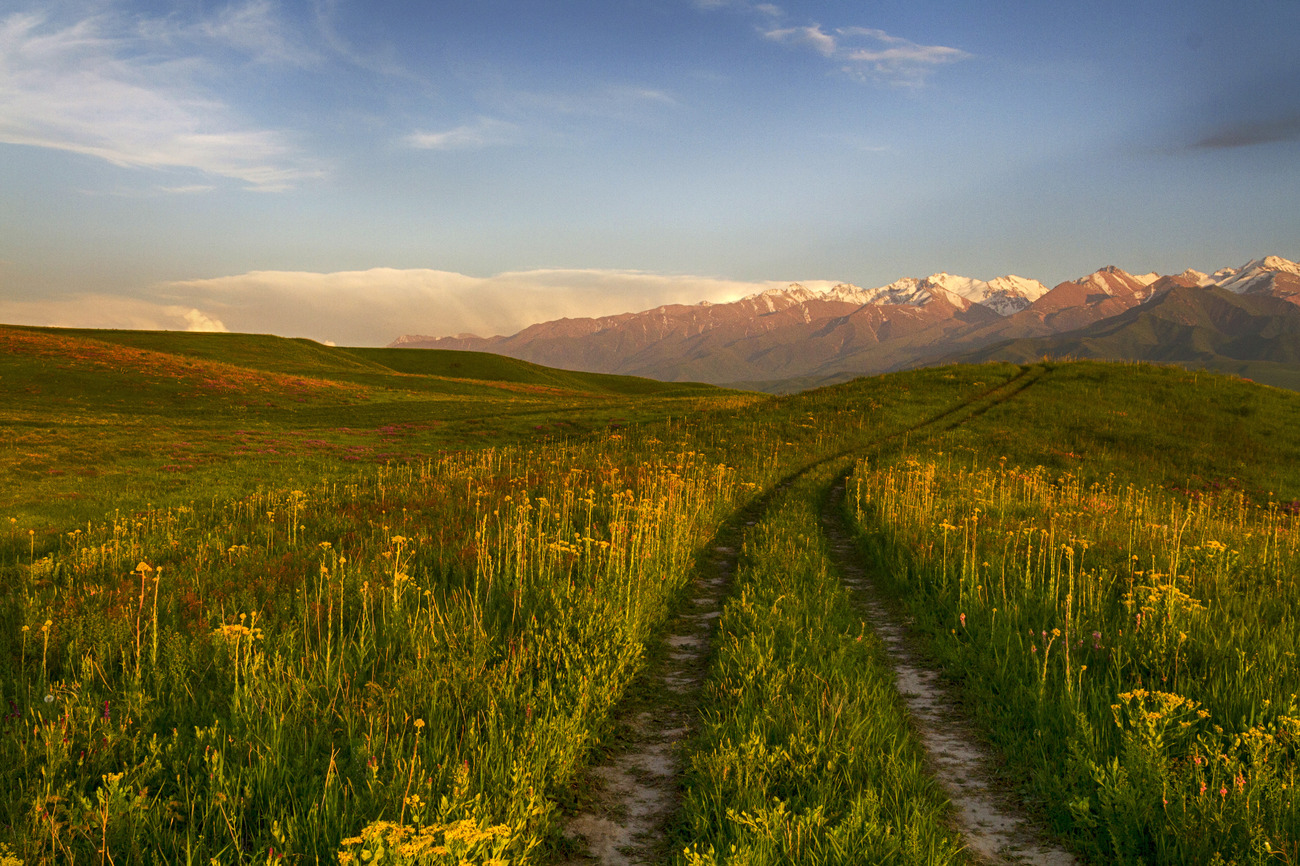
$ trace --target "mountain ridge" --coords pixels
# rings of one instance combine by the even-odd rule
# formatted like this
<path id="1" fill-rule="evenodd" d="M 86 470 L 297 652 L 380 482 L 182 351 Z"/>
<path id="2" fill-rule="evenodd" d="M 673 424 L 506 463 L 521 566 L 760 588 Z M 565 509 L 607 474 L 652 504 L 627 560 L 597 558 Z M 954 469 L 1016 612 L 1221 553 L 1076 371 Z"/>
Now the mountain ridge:
<path id="1" fill-rule="evenodd" d="M 765 390 L 779 390 L 778 382 L 834 380 L 974 356 L 987 347 L 1029 340 L 1045 341 L 1114 319 L 1175 292 L 1217 290 L 1233 297 L 1262 297 L 1300 310 L 1300 264 L 1271 254 L 1209 275 L 1190 269 L 1174 275 L 1132 274 L 1112 264 L 1049 289 L 1042 282 L 1010 274 L 987 281 L 939 272 L 923 278 L 908 277 L 868 290 L 846 282 L 816 290 L 797 283 L 758 292 L 735 301 L 661 305 L 649 310 L 589 318 L 565 318 L 534 324 L 512 335 L 433 337 L 405 334 L 390 346 L 484 351 L 563 369 L 642 376 L 669 381 L 702 381 L 716 384 L 765 383 Z M 1291 317 L 1245 304 L 1230 315 L 1269 315 L 1282 333 L 1294 325 Z M 1229 345 L 1202 333 L 1197 338 L 1215 345 Z M 1229 304 L 1213 307 L 1228 316 Z"/>

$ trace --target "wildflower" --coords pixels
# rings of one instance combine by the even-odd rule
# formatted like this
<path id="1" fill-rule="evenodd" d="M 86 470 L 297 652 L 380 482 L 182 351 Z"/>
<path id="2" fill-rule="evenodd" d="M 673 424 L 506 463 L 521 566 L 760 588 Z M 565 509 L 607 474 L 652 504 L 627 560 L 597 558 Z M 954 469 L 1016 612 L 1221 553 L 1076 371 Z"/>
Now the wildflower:
<path id="1" fill-rule="evenodd" d="M 44 703 L 52 703 L 55 699 L 52 694 L 47 694 L 44 698 Z"/>
<path id="2" fill-rule="evenodd" d="M 1224 787 L 1221 787 L 1220 792 L 1221 798 L 1222 798 L 1226 797 L 1227 793 L 1227 789 L 1225 785 Z"/>
<path id="3" fill-rule="evenodd" d="M 961 612 L 960 617 L 960 621 L 962 628 L 966 628 L 966 614 Z"/>

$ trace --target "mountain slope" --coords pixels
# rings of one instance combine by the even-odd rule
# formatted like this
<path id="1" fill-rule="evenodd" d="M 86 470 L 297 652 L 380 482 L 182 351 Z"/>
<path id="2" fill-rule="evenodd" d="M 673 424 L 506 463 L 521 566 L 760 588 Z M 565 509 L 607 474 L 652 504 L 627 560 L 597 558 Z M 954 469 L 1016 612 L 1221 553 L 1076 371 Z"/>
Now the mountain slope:
<path id="1" fill-rule="evenodd" d="M 1223 370 L 1294 388 L 1298 375 L 1287 367 L 1300 368 L 1300 306 L 1288 299 L 1262 293 L 1238 294 L 1214 284 L 1208 287 L 1175 285 L 1145 304 L 1077 330 L 1051 336 L 1010 340 L 970 352 L 950 354 L 944 361 L 1023 361 L 1047 356 L 1150 361 Z"/>
<path id="2" fill-rule="evenodd" d="M 537 324 L 510 336 L 402 337 L 393 346 L 489 352 L 558 368 L 649 377 L 662 380 L 737 384 L 777 391 L 789 390 L 783 382 L 803 384 L 840 381 L 853 376 L 901 369 L 980 352 L 985 347 L 1072 333 L 1147 307 L 1176 290 L 1219 286 L 1225 297 L 1260 298 L 1300 308 L 1300 265 L 1273 255 L 1209 275 L 1190 270 L 1173 276 L 1133 275 L 1112 265 L 1050 289 L 1034 280 L 1011 276 L 985 281 L 940 272 L 925 278 L 904 278 L 879 288 L 865 289 L 843 283 L 821 292 L 796 283 L 728 303 L 660 306 L 652 310 L 595 318 L 563 319 Z M 1246 349 L 1224 354 L 1208 346 L 1223 343 L 1217 336 L 1147 324 L 1165 354 L 1234 358 Z M 1096 351 L 1113 351 L 1122 353 L 1126 337 Z M 1221 303 L 1203 316 L 1234 315 Z M 1266 328 L 1241 340 L 1272 340 Z M 1276 334 L 1285 333 L 1291 319 L 1281 316 Z M 1243 359 L 1285 365 L 1289 360 Z"/>

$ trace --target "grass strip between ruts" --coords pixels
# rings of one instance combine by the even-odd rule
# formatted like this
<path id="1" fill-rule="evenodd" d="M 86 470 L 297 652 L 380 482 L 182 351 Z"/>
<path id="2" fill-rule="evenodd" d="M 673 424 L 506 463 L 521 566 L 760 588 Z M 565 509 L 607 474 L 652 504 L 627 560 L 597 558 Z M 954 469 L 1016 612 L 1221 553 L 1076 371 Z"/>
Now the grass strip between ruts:
<path id="1" fill-rule="evenodd" d="M 924 767 L 921 751 L 910 732 L 879 643 L 867 629 L 828 560 L 825 542 L 818 527 L 816 502 L 836 467 L 827 465 L 795 483 L 747 535 L 734 593 L 722 616 L 705 701 L 707 707 L 688 773 L 683 830 L 693 841 L 677 860 L 686 866 L 711 866 L 715 864 L 964 863 L 958 840 L 944 819 L 948 803 Z"/>

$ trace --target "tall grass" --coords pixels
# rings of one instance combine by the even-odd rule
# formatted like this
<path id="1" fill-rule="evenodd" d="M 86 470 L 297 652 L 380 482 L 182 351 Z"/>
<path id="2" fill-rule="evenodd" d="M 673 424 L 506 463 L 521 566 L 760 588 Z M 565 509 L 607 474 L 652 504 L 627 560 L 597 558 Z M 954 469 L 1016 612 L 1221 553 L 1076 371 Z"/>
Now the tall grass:
<path id="1" fill-rule="evenodd" d="M 954 835 L 944 824 L 946 801 L 926 772 L 877 639 L 866 628 L 829 563 L 815 507 L 826 479 L 806 480 L 784 496 L 747 536 L 734 594 L 721 617 L 716 652 L 706 690 L 704 722 L 687 779 L 686 832 L 692 841 L 678 861 L 689 866 L 748 864 L 962 863 Z"/>
<path id="2" fill-rule="evenodd" d="M 694 550 L 740 494 L 734 470 L 689 452 L 629 448 L 613 439 L 536 452 L 492 450 L 388 469 L 308 490 L 267 492 L 201 507 L 146 511 L 67 532 L 59 548 L 8 567 L 1 618 L 11 666 L 0 673 L 0 705 L 8 709 L 0 732 L 0 838 L 29 861 L 112 858 L 114 862 L 249 861 L 293 856 L 312 861 L 384 846 L 408 852 L 447 850 L 422 862 L 460 862 L 461 857 L 527 859 L 550 832 L 554 793 L 566 782 L 639 664 L 643 645 L 686 578 Z"/>
<path id="3" fill-rule="evenodd" d="M 987 724 L 1084 851 L 1105 862 L 1295 862 L 1300 859 L 1300 801 L 1295 788 L 1300 725 L 1297 611 L 1300 607 L 1300 528 L 1293 510 L 1228 489 L 1190 496 L 1126 483 L 1113 477 L 1087 484 L 1078 475 L 920 452 L 894 462 L 860 463 L 850 482 L 849 503 L 873 555 L 934 640 L 935 649 L 962 675 Z"/>

